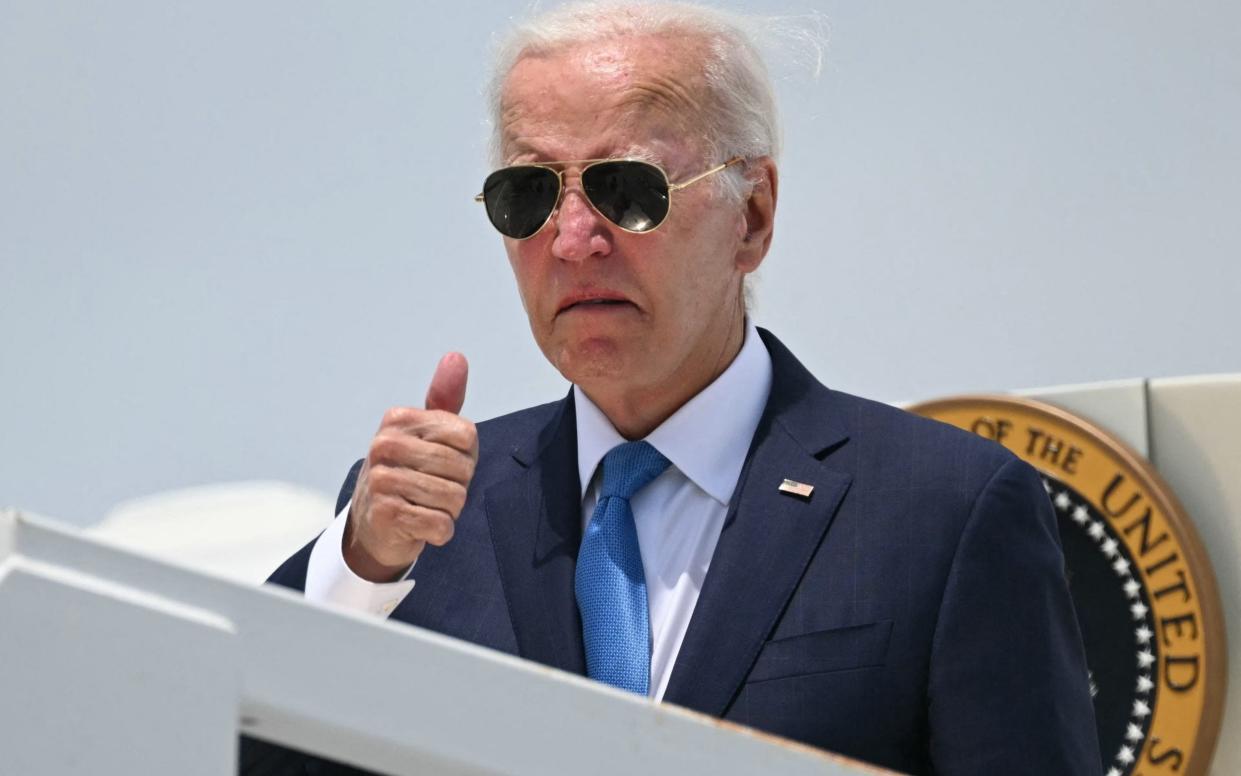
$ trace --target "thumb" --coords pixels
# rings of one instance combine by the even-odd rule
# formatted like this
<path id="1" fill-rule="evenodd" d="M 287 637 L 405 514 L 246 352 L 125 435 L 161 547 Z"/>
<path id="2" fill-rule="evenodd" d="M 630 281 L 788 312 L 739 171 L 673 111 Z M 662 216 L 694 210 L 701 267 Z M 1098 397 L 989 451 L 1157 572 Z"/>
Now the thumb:
<path id="1" fill-rule="evenodd" d="M 452 352 L 442 357 L 437 367 L 426 395 L 425 408 L 429 410 L 441 410 L 458 414 L 463 406 L 468 374 L 468 363 L 463 354 Z"/>

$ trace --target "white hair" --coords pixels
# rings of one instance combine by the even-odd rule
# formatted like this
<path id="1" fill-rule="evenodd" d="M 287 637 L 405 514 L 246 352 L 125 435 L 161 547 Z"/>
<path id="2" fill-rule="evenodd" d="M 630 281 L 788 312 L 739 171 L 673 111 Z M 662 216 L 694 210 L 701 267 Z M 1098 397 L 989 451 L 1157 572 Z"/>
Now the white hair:
<path id="1" fill-rule="evenodd" d="M 763 156 L 777 158 L 780 150 L 780 129 L 771 79 L 754 39 L 772 21 L 683 2 L 653 2 L 625 3 L 612 0 L 570 3 L 521 22 L 500 41 L 489 90 L 492 125 L 492 163 L 502 165 L 502 89 L 511 70 L 522 57 L 550 53 L 584 43 L 625 36 L 677 35 L 702 40 L 707 56 L 703 65 L 708 94 L 700 126 L 702 151 L 707 155 L 706 164 L 715 164 L 736 156 L 751 160 Z M 739 166 L 713 177 L 717 190 L 728 199 L 739 202 L 748 195 L 750 186 Z"/>

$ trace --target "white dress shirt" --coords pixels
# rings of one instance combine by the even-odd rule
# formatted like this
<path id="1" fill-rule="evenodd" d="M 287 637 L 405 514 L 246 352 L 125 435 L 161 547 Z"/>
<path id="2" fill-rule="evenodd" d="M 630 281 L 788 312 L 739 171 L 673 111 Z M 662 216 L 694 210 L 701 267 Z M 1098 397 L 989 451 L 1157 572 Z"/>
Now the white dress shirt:
<path id="1" fill-rule="evenodd" d="M 751 442 L 770 392 L 771 360 L 753 325 L 747 322 L 743 346 L 729 368 L 645 438 L 671 462 L 671 467 L 630 499 L 647 583 L 652 642 L 650 696 L 661 700 L 691 618 Z M 342 543 L 348 504 L 314 545 L 308 565 L 305 594 L 308 599 L 382 615 L 388 614 L 416 585 L 412 578 L 377 585 L 355 576 L 343 560 Z M 593 513 L 600 484 L 597 471 L 603 456 L 615 446 L 626 442 L 600 409 L 575 385 L 578 462 L 582 494 L 583 528 Z"/>

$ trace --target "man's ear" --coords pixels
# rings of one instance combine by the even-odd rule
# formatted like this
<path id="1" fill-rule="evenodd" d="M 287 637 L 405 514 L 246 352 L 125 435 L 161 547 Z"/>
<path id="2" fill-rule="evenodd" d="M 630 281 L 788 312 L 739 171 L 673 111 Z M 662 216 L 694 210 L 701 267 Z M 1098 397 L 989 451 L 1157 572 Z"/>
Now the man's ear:
<path id="1" fill-rule="evenodd" d="M 774 221 L 778 192 L 778 172 L 774 160 L 767 155 L 747 162 L 745 175 L 752 183 L 752 189 L 744 205 L 743 218 L 744 233 L 735 258 L 737 268 L 746 273 L 752 272 L 758 268 L 769 249 L 774 232 Z"/>

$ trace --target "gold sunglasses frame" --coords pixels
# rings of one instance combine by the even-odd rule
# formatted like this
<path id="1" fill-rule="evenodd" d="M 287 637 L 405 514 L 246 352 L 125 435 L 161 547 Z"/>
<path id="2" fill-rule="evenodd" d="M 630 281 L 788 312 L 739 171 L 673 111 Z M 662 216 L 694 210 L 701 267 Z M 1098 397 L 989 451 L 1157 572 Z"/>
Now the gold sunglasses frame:
<path id="1" fill-rule="evenodd" d="M 579 177 L 585 173 L 589 168 L 602 163 L 619 162 L 638 162 L 654 168 L 663 176 L 669 195 L 668 210 L 661 221 L 647 230 L 631 230 L 617 224 L 602 213 L 588 195 L 583 191 L 583 197 L 589 205 L 600 217 L 620 230 L 632 234 L 645 234 L 655 231 L 667 221 L 672 211 L 672 193 L 683 189 L 708 177 L 744 161 L 744 156 L 735 156 L 726 161 L 681 182 L 673 183 L 664 168 L 658 164 L 644 159 L 632 158 L 605 158 L 510 165 L 498 169 L 491 174 L 507 169 L 528 168 L 536 168 L 547 169 L 556 175 L 558 183 L 558 191 L 554 204 L 543 223 L 528 236 L 519 238 L 501 234 L 508 239 L 519 241 L 531 239 L 540 233 L 554 217 L 558 210 L 565 192 L 564 173 L 567 168 L 573 166 L 581 166 Z M 478 193 L 473 200 L 478 203 L 485 203 L 484 193 Z"/>

